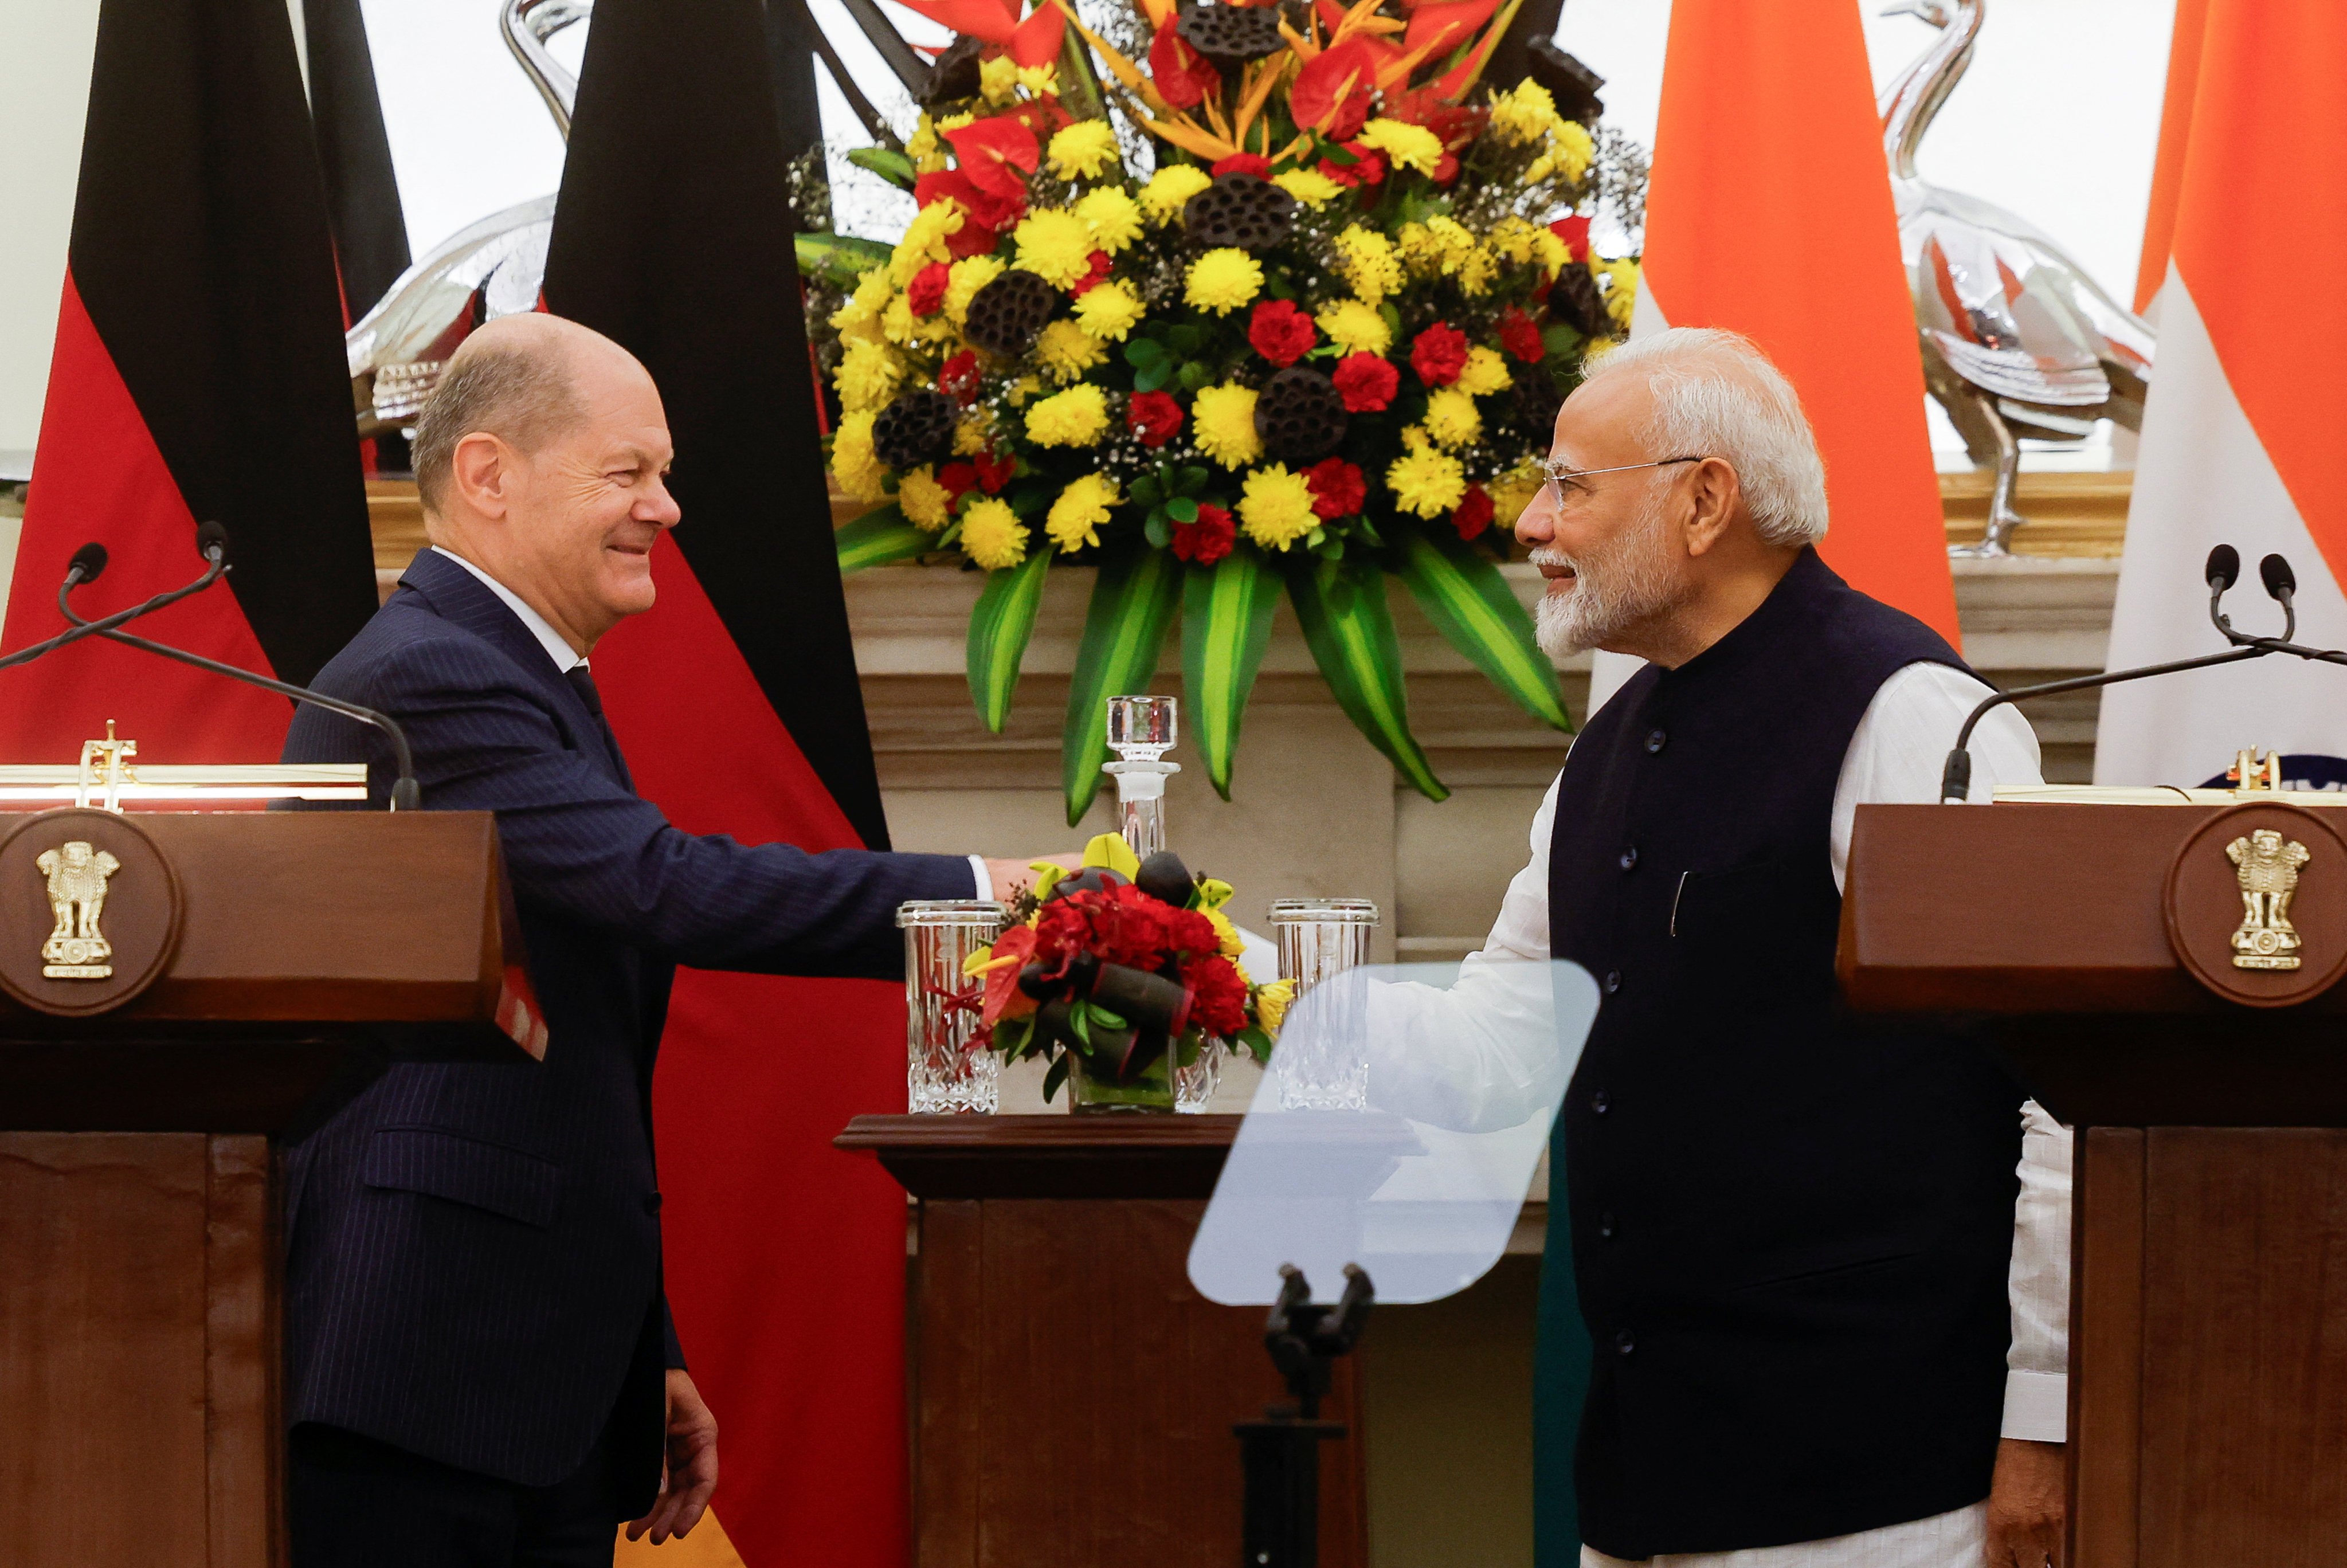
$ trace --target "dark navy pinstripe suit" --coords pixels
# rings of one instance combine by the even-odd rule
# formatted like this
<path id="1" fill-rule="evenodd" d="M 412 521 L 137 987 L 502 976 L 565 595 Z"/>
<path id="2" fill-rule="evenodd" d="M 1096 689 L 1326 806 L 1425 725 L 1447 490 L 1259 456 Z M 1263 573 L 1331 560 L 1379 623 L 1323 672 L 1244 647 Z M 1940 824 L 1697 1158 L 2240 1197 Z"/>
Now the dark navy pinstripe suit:
<path id="1" fill-rule="evenodd" d="M 666 1334 L 649 1092 L 673 966 L 882 978 L 902 973 L 893 911 L 904 899 L 970 897 L 973 870 L 963 857 L 795 850 L 682 834 L 637 794 L 608 732 L 518 620 L 461 565 L 425 551 L 363 631 L 317 678 L 323 692 L 392 712 L 407 727 L 427 809 L 494 809 L 550 1044 L 542 1065 L 397 1065 L 287 1153 L 287 1420 L 340 1426 L 446 1463 L 531 1487 L 554 1483 L 582 1465 L 606 1425 L 638 1513 L 657 1484 L 663 1366 L 682 1364 Z M 377 732 L 305 705 L 288 734 L 286 762 L 367 760 L 378 807 L 393 777 Z"/>

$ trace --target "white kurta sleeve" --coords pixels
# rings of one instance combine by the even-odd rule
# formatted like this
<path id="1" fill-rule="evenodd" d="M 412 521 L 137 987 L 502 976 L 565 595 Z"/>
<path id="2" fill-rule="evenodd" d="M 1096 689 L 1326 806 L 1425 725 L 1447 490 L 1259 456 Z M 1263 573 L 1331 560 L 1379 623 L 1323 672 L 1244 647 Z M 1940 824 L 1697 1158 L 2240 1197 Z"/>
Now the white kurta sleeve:
<path id="1" fill-rule="evenodd" d="M 2012 1340 L 2003 1435 L 2047 1441 L 2064 1441 L 2066 1412 L 2071 1134 L 2032 1100 L 2021 1107 L 2024 1138 L 2009 1289 Z M 1883 682 L 1855 732 L 1840 775 L 1832 816 L 1830 853 L 1837 886 L 1844 881 L 1856 807 L 1861 804 L 1929 804 L 1938 800 L 1942 764 L 1965 717 L 1992 689 L 1952 666 L 1926 662 L 1909 665 Z M 2034 732 L 2014 706 L 1993 709 L 1973 732 L 1972 803 L 1990 802 L 1996 785 L 2042 784 L 2040 755 Z"/>

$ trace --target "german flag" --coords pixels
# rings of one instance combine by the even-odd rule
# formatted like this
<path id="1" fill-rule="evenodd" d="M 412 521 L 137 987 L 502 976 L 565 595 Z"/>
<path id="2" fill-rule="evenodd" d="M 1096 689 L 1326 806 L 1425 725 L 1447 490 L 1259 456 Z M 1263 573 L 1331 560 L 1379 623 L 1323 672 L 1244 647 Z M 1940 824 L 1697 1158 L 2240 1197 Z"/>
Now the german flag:
<path id="1" fill-rule="evenodd" d="M 671 481 L 683 522 L 653 558 L 658 606 L 613 631 L 594 651 L 598 687 L 641 791 L 685 830 L 824 848 L 888 845 L 831 532 L 786 193 L 785 161 L 759 0 L 599 0 L 584 62 L 544 283 L 547 309 L 609 334 L 643 360 L 661 388 L 677 455 Z M 686 970 L 678 976 L 655 1085 L 668 1288 L 686 1358 L 724 1433 L 717 1512 L 747 1563 L 897 1568 L 909 1557 L 903 1388 L 904 1195 L 881 1172 L 832 1150 L 831 1140 L 856 1112 L 904 1109 L 903 992 L 879 981 L 802 980 Z"/>
<path id="2" fill-rule="evenodd" d="M 324 196 L 288 13 L 282 0 L 103 0 L 65 286 L 45 411 L 0 647 L 11 651 L 63 630 L 54 597 L 74 550 L 95 538 L 111 554 L 104 579 L 75 596 L 85 615 L 115 611 L 198 575 L 197 522 L 226 525 L 233 566 L 226 583 L 139 623 L 142 633 L 280 678 L 305 683 L 375 610 L 373 564 Z M 69 762 L 110 717 L 151 762 L 274 762 L 292 713 L 285 699 L 93 639 L 0 675 L 0 761 Z"/>

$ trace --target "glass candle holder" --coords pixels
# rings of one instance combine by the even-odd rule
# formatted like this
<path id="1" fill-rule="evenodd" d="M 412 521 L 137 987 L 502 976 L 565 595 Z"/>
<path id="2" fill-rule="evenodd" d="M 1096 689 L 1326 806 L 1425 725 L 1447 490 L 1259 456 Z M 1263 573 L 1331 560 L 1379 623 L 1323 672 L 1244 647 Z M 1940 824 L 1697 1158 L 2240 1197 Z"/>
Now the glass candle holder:
<path id="1" fill-rule="evenodd" d="M 1283 1110 L 1363 1110 L 1367 1108 L 1367 1059 L 1364 1021 L 1349 1005 L 1339 1017 L 1321 1009 L 1315 1029 L 1281 1039 L 1273 1060 Z M 1327 979 L 1368 961 L 1370 936 L 1381 919 L 1376 903 L 1361 898 L 1276 899 L 1268 914 L 1278 949 L 1280 978 L 1294 981 L 1298 999 Z"/>
<path id="2" fill-rule="evenodd" d="M 964 977 L 963 966 L 970 955 L 991 945 L 1003 931 L 1009 912 L 1001 903 L 976 900 L 905 902 L 897 910 L 897 923 L 906 935 L 909 1111 L 917 1113 L 994 1112 L 999 1104 L 999 1060 L 991 1051 L 975 1049 L 973 1041 L 980 1022 L 983 981 Z"/>
<path id="3" fill-rule="evenodd" d="M 1180 771 L 1180 765 L 1162 760 L 1177 742 L 1177 700 L 1170 696 L 1130 695 L 1107 698 L 1106 741 L 1119 760 L 1103 764 L 1103 770 L 1117 781 L 1120 807 L 1120 831 L 1135 855 L 1143 858 L 1167 847 L 1163 800 L 1166 777 Z"/>

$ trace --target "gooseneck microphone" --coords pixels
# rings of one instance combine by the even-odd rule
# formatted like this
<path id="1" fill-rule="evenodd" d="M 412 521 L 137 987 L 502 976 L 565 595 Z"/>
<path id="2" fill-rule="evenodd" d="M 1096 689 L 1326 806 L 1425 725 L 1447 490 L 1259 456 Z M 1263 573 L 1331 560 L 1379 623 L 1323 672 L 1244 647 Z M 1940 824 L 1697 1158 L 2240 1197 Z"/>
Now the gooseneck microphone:
<path id="1" fill-rule="evenodd" d="M 2219 607 L 2224 595 L 2239 579 L 2241 563 L 2238 550 L 2228 543 L 2213 547 L 2204 567 L 2204 578 L 2210 589 L 2209 616 L 2214 626 L 2232 646 L 2223 652 L 2101 674 L 2052 682 L 1993 692 L 1969 713 L 1944 764 L 1941 794 L 1942 803 L 1962 803 L 1969 799 L 1972 778 L 1969 740 L 1980 720 L 1997 706 L 2029 699 L 2281 654 L 2313 661 L 2347 665 L 2347 651 L 2303 647 L 2291 641 L 2295 632 L 2295 574 L 2280 554 L 2267 554 L 2260 563 L 2260 577 L 2266 592 L 2282 608 L 2286 621 L 2279 638 L 2256 638 L 2237 630 Z"/>
<path id="2" fill-rule="evenodd" d="M 60 612 L 70 624 L 67 631 L 0 661 L 0 669 L 26 663 L 78 640 L 95 635 L 336 712 L 382 731 L 393 749 L 397 774 L 389 802 L 393 811 L 420 808 L 420 785 L 415 775 L 411 750 L 402 725 L 385 713 L 117 630 L 126 623 L 203 591 L 231 570 L 229 534 L 218 521 L 206 521 L 197 530 L 198 548 L 208 564 L 202 575 L 186 587 L 158 595 L 138 606 L 98 620 L 85 620 L 68 602 L 73 589 L 101 576 L 109 559 L 104 547 L 93 540 L 75 552 L 56 596 Z"/>

